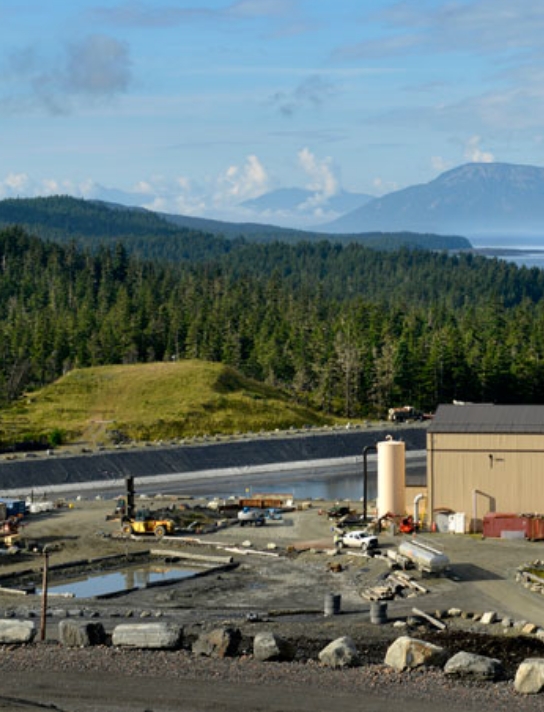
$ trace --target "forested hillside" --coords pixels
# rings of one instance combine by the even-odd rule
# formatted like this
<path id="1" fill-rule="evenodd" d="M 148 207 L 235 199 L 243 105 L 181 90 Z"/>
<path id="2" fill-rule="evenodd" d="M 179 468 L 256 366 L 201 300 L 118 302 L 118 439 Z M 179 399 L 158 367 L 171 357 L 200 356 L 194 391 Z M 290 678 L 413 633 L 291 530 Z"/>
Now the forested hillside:
<path id="1" fill-rule="evenodd" d="M 208 259 L 236 249 L 247 242 L 266 243 L 277 241 L 294 244 L 304 241 L 314 242 L 329 239 L 343 244 L 356 243 L 380 249 L 397 249 L 402 246 L 419 247 L 432 250 L 470 249 L 470 242 L 463 237 L 408 233 L 373 233 L 353 235 L 332 236 L 259 224 L 237 224 L 184 216 L 161 214 L 146 210 L 96 201 L 87 201 L 66 196 L 53 196 L 44 198 L 0 200 L 0 227 L 20 226 L 38 237 L 63 244 L 74 241 L 80 246 L 95 250 L 100 246 L 122 242 L 129 252 L 144 258 L 175 261 Z"/>
<path id="2" fill-rule="evenodd" d="M 74 367 L 196 358 L 223 362 L 260 381 L 285 388 L 297 401 L 347 416 L 384 415 L 388 406 L 409 403 L 427 410 L 452 399 L 502 402 L 540 402 L 544 385 L 544 273 L 500 261 L 464 255 L 450 256 L 421 251 L 376 252 L 358 245 L 332 245 L 328 242 L 281 245 L 240 244 L 238 248 L 200 261 L 171 262 L 143 261 L 120 244 L 91 251 L 40 241 L 16 227 L 0 231 L 0 393 L 5 404 L 26 390 L 46 384 Z"/>

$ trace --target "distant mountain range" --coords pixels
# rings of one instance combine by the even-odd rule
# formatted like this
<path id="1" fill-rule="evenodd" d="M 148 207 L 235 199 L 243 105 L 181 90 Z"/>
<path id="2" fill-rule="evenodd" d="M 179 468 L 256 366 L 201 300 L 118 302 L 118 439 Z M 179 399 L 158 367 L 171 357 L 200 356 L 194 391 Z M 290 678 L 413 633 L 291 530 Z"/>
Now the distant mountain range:
<path id="1" fill-rule="evenodd" d="M 544 236 L 544 168 L 531 166 L 496 163 L 470 163 L 446 172 L 427 184 L 417 185 L 377 198 L 331 222 L 317 226 L 316 230 L 328 233 L 355 233 L 375 231 L 395 232 L 404 230 L 422 233 L 457 234 L 472 238 L 483 236 L 497 237 L 507 235 L 513 237 Z"/>
<path id="2" fill-rule="evenodd" d="M 272 214 L 277 213 L 307 212 L 320 206 L 327 212 L 342 214 L 358 209 L 375 198 L 371 195 L 341 190 L 334 195 L 328 197 L 307 189 L 297 188 L 283 188 L 268 192 L 256 198 L 244 201 L 240 206 L 261 213 L 267 212 Z"/>
<path id="3" fill-rule="evenodd" d="M 0 202 L 0 225 L 18 224 L 47 239 L 64 240 L 130 239 L 142 254 L 149 252 L 147 235 L 171 245 L 173 239 L 188 240 L 189 235 L 178 231 L 190 231 L 234 240 L 238 238 L 258 242 L 279 241 L 293 243 L 326 239 L 344 243 L 359 242 L 375 248 L 394 249 L 401 245 L 417 246 L 429 249 L 468 249 L 480 238 L 510 240 L 544 237 L 544 168 L 500 163 L 470 163 L 448 171 L 428 183 L 409 187 L 377 198 L 343 191 L 326 199 L 308 190 L 293 188 L 272 191 L 242 204 L 247 213 L 262 218 L 244 222 L 230 222 L 197 217 L 153 212 L 142 208 L 124 206 L 114 202 L 86 201 L 69 198 L 6 199 Z M 279 226 L 273 221 L 276 215 L 294 215 L 299 209 L 307 215 L 322 201 L 323 215 L 345 213 L 333 221 L 304 230 Z M 154 246 L 162 255 L 165 246 Z"/>

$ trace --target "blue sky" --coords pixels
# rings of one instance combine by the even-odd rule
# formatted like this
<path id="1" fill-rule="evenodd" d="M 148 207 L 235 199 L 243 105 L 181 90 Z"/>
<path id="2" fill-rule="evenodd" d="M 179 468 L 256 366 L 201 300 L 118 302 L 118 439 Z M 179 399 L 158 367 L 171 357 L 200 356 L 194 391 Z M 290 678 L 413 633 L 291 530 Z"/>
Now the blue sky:
<path id="1" fill-rule="evenodd" d="M 268 222 L 310 224 L 334 217 L 326 204 L 340 189 L 377 195 L 431 180 L 443 171 L 473 160 L 544 165 L 544 3 L 525 0 L 142 0 L 2 0 L 0 7 L 0 197 L 64 194 L 105 198 L 171 212 L 236 220 L 264 219 Z M 255 215 L 239 203 L 278 187 L 308 187 L 314 197 L 298 215 Z"/>

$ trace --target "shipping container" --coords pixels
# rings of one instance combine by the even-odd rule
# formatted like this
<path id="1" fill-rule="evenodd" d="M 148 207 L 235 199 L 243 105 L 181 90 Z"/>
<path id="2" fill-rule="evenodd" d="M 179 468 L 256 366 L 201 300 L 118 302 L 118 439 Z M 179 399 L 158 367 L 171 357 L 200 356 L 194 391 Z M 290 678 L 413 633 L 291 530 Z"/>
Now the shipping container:
<path id="1" fill-rule="evenodd" d="M 528 521 L 526 517 L 511 513 L 499 513 L 493 512 L 484 516 L 483 521 L 483 533 L 484 537 L 493 538 L 501 538 L 504 532 L 522 532 L 524 537 L 527 537 Z"/>
<path id="2" fill-rule="evenodd" d="M 537 541 L 544 540 L 544 516 L 536 515 L 528 516 L 526 519 L 527 523 L 527 530 L 526 535 L 529 540 L 533 541 Z"/>

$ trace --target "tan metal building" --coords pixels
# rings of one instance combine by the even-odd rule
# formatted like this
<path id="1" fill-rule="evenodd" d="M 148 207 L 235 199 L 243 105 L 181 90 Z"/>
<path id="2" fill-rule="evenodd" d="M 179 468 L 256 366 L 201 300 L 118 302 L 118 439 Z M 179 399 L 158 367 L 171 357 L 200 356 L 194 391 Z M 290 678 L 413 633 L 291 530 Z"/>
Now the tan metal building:
<path id="1" fill-rule="evenodd" d="M 443 509 L 466 513 L 466 531 L 481 531 L 483 517 L 490 512 L 525 514 L 544 513 L 544 406 L 504 406 L 484 404 L 441 405 L 427 431 L 427 477 L 428 495 L 427 510 L 436 522 L 437 513 Z"/>

